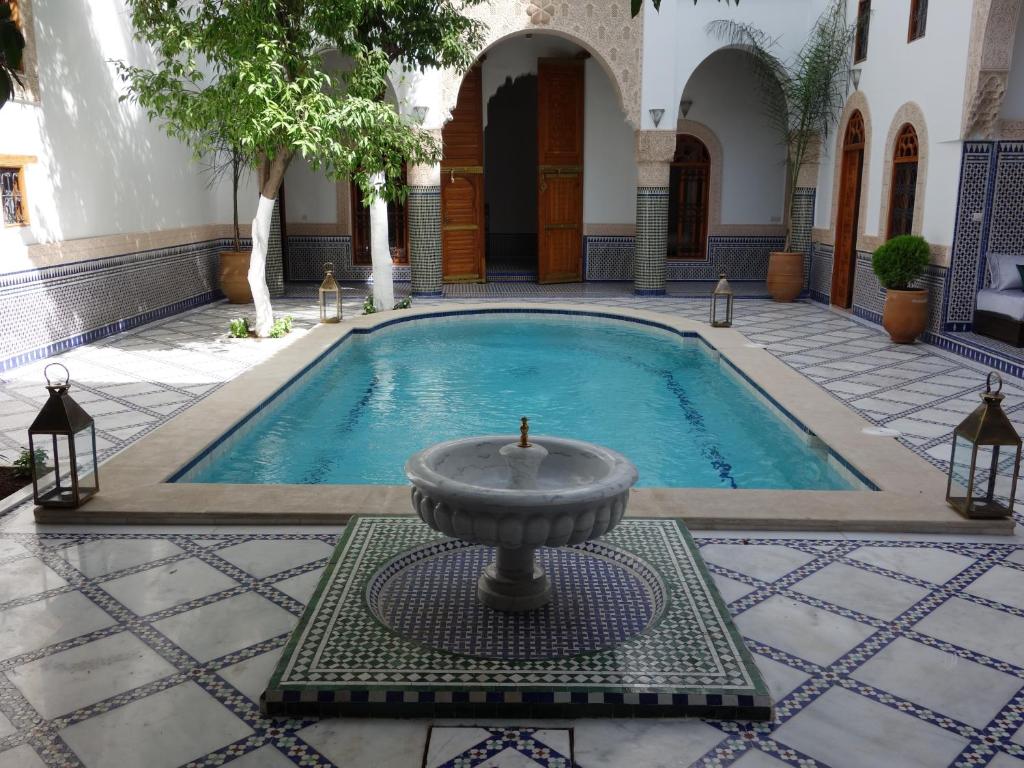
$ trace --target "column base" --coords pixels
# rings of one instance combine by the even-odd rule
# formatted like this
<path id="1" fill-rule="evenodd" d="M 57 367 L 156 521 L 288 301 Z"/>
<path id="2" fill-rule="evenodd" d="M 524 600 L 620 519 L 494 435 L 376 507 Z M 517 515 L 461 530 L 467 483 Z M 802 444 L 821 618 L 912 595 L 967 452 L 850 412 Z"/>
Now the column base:
<path id="1" fill-rule="evenodd" d="M 432 298 L 443 297 L 444 295 L 443 291 L 428 291 L 412 290 L 410 295 L 414 298 Z"/>
<path id="2" fill-rule="evenodd" d="M 641 296 L 662 296 L 666 295 L 666 288 L 647 289 L 639 288 L 634 288 L 634 295 Z"/>

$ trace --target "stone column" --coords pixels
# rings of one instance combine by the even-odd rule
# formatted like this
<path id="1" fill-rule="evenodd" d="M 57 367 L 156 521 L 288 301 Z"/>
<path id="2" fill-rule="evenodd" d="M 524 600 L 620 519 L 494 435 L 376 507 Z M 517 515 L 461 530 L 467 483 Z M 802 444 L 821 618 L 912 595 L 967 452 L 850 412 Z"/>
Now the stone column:
<path id="1" fill-rule="evenodd" d="M 443 296 L 442 285 L 441 220 L 440 201 L 440 165 L 411 166 L 408 170 L 409 195 L 406 202 L 409 219 L 411 291 L 413 296 Z M 432 131 L 437 141 L 441 141 L 441 129 Z"/>
<path id="2" fill-rule="evenodd" d="M 639 295 L 665 295 L 665 268 L 667 249 L 668 206 L 669 190 L 669 164 L 674 154 L 676 136 L 674 131 L 638 130 L 636 134 L 636 159 L 638 170 L 634 270 L 634 292 Z"/>

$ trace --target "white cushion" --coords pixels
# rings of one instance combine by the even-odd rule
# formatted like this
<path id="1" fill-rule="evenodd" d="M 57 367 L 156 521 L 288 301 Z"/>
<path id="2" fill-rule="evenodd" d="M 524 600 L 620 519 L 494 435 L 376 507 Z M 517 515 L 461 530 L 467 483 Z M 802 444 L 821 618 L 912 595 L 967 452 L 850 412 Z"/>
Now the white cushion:
<path id="1" fill-rule="evenodd" d="M 1017 265 L 1024 264 L 1024 255 L 996 254 L 990 253 L 987 258 L 991 289 L 999 291 L 1006 290 L 1020 290 L 1024 288 Z"/>
<path id="2" fill-rule="evenodd" d="M 1024 291 L 1018 290 L 998 291 L 990 289 L 984 289 L 978 292 L 976 304 L 977 309 L 1005 316 L 1019 322 L 1024 321 Z"/>

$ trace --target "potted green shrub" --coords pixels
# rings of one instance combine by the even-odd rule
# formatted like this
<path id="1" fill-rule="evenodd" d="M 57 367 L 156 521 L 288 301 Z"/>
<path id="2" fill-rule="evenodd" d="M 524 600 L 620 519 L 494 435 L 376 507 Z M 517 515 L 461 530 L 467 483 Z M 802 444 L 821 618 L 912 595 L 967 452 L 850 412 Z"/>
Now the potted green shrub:
<path id="1" fill-rule="evenodd" d="M 894 343 L 913 343 L 926 328 L 928 317 L 928 294 L 926 289 L 910 287 L 921 277 L 929 263 L 929 245 L 922 237 L 910 235 L 901 235 L 891 239 L 876 250 L 872 258 L 872 267 L 879 281 L 886 290 L 886 297 L 883 314 L 883 325 Z"/>
<path id="2" fill-rule="evenodd" d="M 768 291 L 775 301 L 792 302 L 804 288 L 803 252 L 793 250 L 793 230 L 795 193 L 801 168 L 814 154 L 814 147 L 822 142 L 837 123 L 848 92 L 850 49 L 855 28 L 847 22 L 845 0 L 832 0 L 819 17 L 803 45 L 792 57 L 785 59 L 779 57 L 780 38 L 749 24 L 730 19 L 714 20 L 705 27 L 708 34 L 748 52 L 750 62 L 763 85 L 761 91 L 767 120 L 776 131 L 786 151 L 786 182 L 784 200 L 785 222 L 784 250 L 770 253 L 767 280 Z"/>

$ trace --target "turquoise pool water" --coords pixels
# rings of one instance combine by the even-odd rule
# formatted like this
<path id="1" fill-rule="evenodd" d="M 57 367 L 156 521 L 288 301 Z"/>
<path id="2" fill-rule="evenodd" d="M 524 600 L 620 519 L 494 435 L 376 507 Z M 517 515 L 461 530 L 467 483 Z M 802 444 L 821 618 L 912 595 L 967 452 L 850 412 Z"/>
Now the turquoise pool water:
<path id="1" fill-rule="evenodd" d="M 407 456 L 434 442 L 473 435 L 516 433 L 520 415 L 530 416 L 533 435 L 548 434 L 597 442 L 622 452 L 638 465 L 641 486 L 800 489 L 849 489 L 854 486 L 821 451 L 812 449 L 789 421 L 763 401 L 701 342 L 634 323 L 578 316 L 516 313 L 446 317 L 396 324 L 369 334 L 350 337 L 192 467 L 178 482 L 273 483 L 405 484 L 403 468 Z"/>

